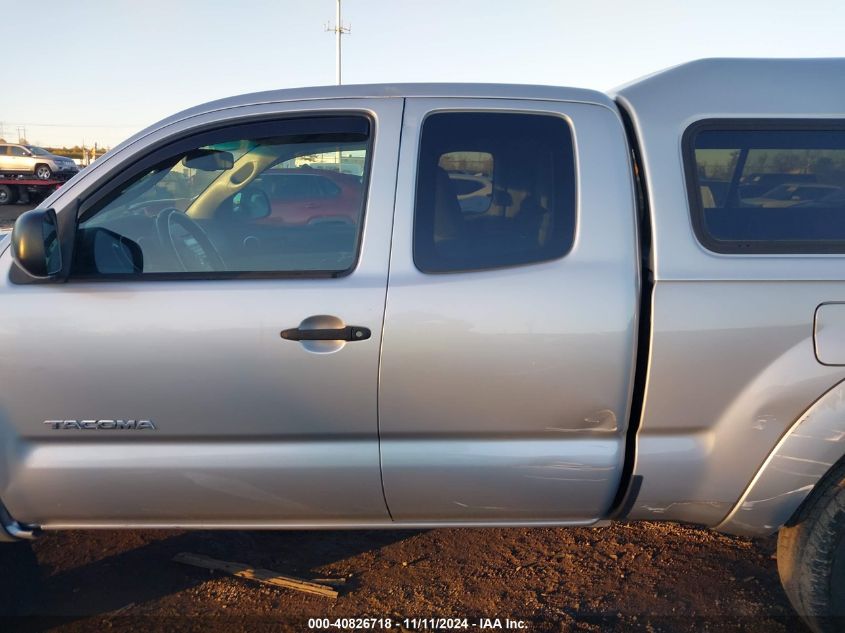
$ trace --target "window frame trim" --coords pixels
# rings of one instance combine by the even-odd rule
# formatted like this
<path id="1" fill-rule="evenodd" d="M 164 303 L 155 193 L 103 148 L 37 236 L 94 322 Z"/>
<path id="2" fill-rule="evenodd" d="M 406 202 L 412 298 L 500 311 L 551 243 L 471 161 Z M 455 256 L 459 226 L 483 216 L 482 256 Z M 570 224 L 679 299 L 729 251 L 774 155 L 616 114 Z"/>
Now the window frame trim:
<path id="1" fill-rule="evenodd" d="M 419 132 L 416 139 L 417 144 L 414 164 L 413 203 L 411 241 L 411 258 L 415 270 L 424 275 L 443 275 L 479 273 L 519 268 L 550 263 L 564 259 L 572 253 L 578 240 L 580 207 L 580 175 L 576 134 L 572 120 L 564 114 L 559 112 L 527 109 L 503 109 L 494 107 L 462 108 L 443 107 L 427 111 L 419 124 Z M 434 271 L 421 268 L 417 260 L 416 247 L 417 225 L 417 205 L 419 190 L 420 168 L 425 124 L 430 117 L 443 114 L 488 114 L 525 115 L 560 119 L 565 126 L 570 140 L 570 149 L 572 157 L 573 192 L 573 204 L 574 218 L 572 238 L 568 248 L 561 255 L 532 261 L 491 266 Z"/>
<path id="2" fill-rule="evenodd" d="M 152 147 L 142 156 L 125 166 L 118 175 L 104 183 L 79 202 L 74 212 L 74 237 L 65 283 L 106 283 L 131 281 L 146 282 L 175 281 L 227 281 L 250 279 L 335 279 L 350 276 L 359 265 L 363 248 L 371 183 L 372 165 L 376 134 L 378 133 L 376 117 L 368 110 L 352 110 L 348 109 L 322 110 L 240 118 L 196 127 L 164 140 Z M 364 189 L 361 204 L 361 220 L 357 238 L 355 258 L 349 267 L 341 271 L 310 270 L 296 271 L 228 271 L 176 272 L 100 274 L 73 274 L 73 265 L 76 241 L 75 236 L 80 224 L 91 209 L 119 192 L 127 183 L 180 150 L 194 139 L 236 127 L 258 126 L 293 120 L 337 119 L 350 117 L 367 120 L 369 128 L 362 185 Z"/>
<path id="3" fill-rule="evenodd" d="M 700 132 L 709 130 L 724 131 L 778 132 L 805 131 L 817 132 L 832 131 L 845 131 L 845 118 L 761 118 L 713 117 L 695 121 L 684 130 L 681 141 L 682 165 L 691 226 L 697 242 L 709 252 L 722 255 L 832 255 L 845 254 L 845 240 L 720 240 L 709 234 L 704 225 L 704 208 L 701 202 L 697 164 L 695 157 L 695 139 Z"/>

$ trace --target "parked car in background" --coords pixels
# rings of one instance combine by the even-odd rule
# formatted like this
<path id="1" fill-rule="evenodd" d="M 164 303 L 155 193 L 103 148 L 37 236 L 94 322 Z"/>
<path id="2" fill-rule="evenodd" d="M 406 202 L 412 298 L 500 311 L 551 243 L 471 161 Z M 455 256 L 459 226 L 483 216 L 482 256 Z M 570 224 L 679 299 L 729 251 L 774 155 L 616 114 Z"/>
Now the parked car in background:
<path id="1" fill-rule="evenodd" d="M 750 173 L 742 177 L 739 182 L 738 191 L 740 198 L 745 198 L 758 197 L 780 185 L 786 183 L 794 183 L 809 184 L 817 182 L 817 177 L 814 173 L 806 174 L 799 174 L 780 172 L 776 171 L 774 172 L 760 172 Z"/>
<path id="2" fill-rule="evenodd" d="M 834 191 L 820 198 L 814 200 L 802 202 L 794 206 L 802 208 L 808 207 L 815 208 L 841 209 L 845 206 L 845 189 L 839 188 Z"/>
<path id="3" fill-rule="evenodd" d="M 79 169 L 71 158 L 55 155 L 40 147 L 28 145 L 12 144 L 0 144 L 0 174 L 32 174 L 39 180 L 62 179 L 67 179 L 78 173 Z"/>
<path id="4" fill-rule="evenodd" d="M 356 175 L 325 169 L 305 166 L 296 168 L 275 168 L 267 170 L 256 179 L 254 184 L 266 193 L 269 200 L 270 212 L 261 222 L 267 224 L 301 225 L 313 223 L 334 221 L 352 224 L 357 224 L 360 213 L 361 197 L 363 192 L 362 179 Z"/>
<path id="5" fill-rule="evenodd" d="M 829 185 L 793 183 L 785 183 L 778 186 L 758 197 L 742 199 L 742 203 L 763 207 L 788 207 L 811 201 L 820 200 L 841 191 L 840 187 Z"/>

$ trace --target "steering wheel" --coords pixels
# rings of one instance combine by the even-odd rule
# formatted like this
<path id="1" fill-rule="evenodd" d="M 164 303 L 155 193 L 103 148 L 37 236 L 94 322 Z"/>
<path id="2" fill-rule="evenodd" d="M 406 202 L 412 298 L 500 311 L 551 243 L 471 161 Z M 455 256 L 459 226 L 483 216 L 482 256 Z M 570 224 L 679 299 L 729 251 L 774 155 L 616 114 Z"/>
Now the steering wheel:
<path id="1" fill-rule="evenodd" d="M 184 271 L 189 272 L 200 272 L 225 271 L 226 267 L 224 261 L 203 229 L 181 210 L 171 207 L 163 210 L 159 213 L 155 221 L 156 230 L 161 244 L 171 250 Z"/>

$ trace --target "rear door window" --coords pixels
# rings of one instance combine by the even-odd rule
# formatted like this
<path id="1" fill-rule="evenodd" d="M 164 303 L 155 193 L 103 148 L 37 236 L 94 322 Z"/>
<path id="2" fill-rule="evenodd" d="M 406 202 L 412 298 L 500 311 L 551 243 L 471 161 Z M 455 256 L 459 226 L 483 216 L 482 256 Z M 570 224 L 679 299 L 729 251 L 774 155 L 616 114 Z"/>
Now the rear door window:
<path id="1" fill-rule="evenodd" d="M 694 227 L 701 242 L 716 252 L 800 253 L 845 252 L 845 122 L 728 122 L 708 121 L 693 127 L 685 136 L 688 187 Z"/>
<path id="2" fill-rule="evenodd" d="M 442 112 L 429 115 L 423 123 L 418 170 L 414 223 L 414 262 L 421 272 L 436 273 L 480 270 L 528 264 L 563 257 L 573 245 L 575 230 L 575 168 L 571 129 L 563 117 L 541 114 L 486 112 Z"/>

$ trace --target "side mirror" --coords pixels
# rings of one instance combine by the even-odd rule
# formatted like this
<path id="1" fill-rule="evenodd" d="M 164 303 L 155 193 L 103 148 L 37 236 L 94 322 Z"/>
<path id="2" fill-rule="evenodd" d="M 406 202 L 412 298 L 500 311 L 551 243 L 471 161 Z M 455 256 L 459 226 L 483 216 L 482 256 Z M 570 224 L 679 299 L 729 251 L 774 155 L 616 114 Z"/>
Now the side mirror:
<path id="1" fill-rule="evenodd" d="M 16 263 L 30 276 L 41 279 L 48 279 L 58 274 L 62 269 L 61 246 L 58 236 L 56 215 L 53 209 L 34 209 L 24 213 L 16 220 L 11 238 L 13 256 Z"/>

